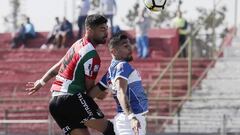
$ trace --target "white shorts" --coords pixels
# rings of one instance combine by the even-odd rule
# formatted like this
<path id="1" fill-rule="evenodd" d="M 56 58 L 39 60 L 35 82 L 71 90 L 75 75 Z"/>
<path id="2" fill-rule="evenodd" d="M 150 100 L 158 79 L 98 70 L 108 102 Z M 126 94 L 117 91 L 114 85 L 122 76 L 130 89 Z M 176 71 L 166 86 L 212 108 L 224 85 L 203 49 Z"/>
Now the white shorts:
<path id="1" fill-rule="evenodd" d="M 114 118 L 114 128 L 116 135 L 134 135 L 134 133 L 131 127 L 130 121 L 125 114 L 122 113 L 118 113 Z M 146 135 L 146 117 L 141 114 L 137 114 L 135 115 L 140 122 L 141 128 L 139 130 L 139 135 Z"/>

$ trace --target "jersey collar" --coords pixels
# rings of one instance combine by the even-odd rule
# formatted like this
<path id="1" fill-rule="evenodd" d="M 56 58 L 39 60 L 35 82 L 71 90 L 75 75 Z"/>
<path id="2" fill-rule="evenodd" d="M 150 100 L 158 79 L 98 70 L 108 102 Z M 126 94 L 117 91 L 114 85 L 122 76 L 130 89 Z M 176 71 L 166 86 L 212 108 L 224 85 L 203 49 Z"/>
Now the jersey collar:
<path id="1" fill-rule="evenodd" d="M 83 38 L 83 42 L 84 44 L 88 44 L 88 43 L 92 44 L 93 47 L 96 48 L 96 46 L 90 42 L 89 38 L 87 38 L 86 34 Z"/>

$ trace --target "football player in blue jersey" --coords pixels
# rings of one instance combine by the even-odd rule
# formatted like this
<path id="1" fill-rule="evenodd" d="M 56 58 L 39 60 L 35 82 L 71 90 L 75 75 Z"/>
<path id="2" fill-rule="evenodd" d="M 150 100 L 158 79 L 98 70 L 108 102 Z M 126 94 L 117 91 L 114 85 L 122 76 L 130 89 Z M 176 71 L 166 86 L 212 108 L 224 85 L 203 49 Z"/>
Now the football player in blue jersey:
<path id="1" fill-rule="evenodd" d="M 107 72 L 102 78 L 100 82 L 88 93 L 92 97 L 97 97 L 100 95 L 104 97 L 105 90 L 108 89 L 111 91 L 114 98 L 117 104 L 117 114 L 114 118 L 114 122 L 115 132 L 118 135 L 146 135 L 146 118 L 145 116 L 148 111 L 148 100 L 143 88 L 140 75 L 138 71 L 128 63 L 133 60 L 132 53 L 132 48 L 130 44 L 129 40 L 127 36 L 122 34 L 118 34 L 111 38 L 108 46 L 112 56 L 112 60 Z"/>

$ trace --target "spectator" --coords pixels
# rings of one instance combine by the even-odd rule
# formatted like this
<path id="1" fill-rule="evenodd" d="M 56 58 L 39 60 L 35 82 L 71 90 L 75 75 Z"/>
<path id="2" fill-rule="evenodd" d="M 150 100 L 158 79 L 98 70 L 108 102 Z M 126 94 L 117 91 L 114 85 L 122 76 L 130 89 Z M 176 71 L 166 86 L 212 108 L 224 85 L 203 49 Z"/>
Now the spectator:
<path id="1" fill-rule="evenodd" d="M 189 34 L 188 27 L 188 23 L 186 19 L 182 17 L 182 15 L 181 11 L 177 11 L 176 14 L 176 16 L 173 21 L 173 26 L 174 28 L 178 28 L 179 36 L 179 47 L 182 47 L 185 42 L 187 38 L 188 32 Z M 186 47 L 180 55 L 180 57 L 185 57 L 183 58 L 187 57 L 187 50 Z"/>
<path id="2" fill-rule="evenodd" d="M 44 49 L 48 47 L 49 45 L 49 48 L 54 48 L 55 44 L 56 44 L 56 40 L 59 35 L 60 30 L 61 26 L 61 25 L 60 21 L 58 17 L 55 18 L 56 23 L 53 28 L 51 32 L 49 33 L 47 38 L 47 42 L 40 47 L 43 49 Z M 53 45 L 51 45 L 49 44 L 53 43 Z"/>
<path id="3" fill-rule="evenodd" d="M 140 58 L 146 58 L 148 56 L 149 50 L 148 51 L 149 47 L 149 41 L 148 37 L 147 33 L 148 35 L 148 30 L 150 25 L 150 21 L 148 17 L 147 17 L 145 13 L 146 11 L 146 9 L 144 9 L 138 13 L 138 16 L 135 21 L 136 25 L 136 29 L 135 27 L 136 33 L 136 45 L 139 59 Z"/>
<path id="4" fill-rule="evenodd" d="M 11 45 L 11 48 L 17 48 L 21 43 L 22 45 L 25 35 L 25 28 L 24 24 L 21 24 L 19 28 L 16 33 L 14 33 Z"/>
<path id="5" fill-rule="evenodd" d="M 117 6 L 115 0 L 100 0 L 100 6 L 102 13 L 106 18 L 110 20 L 111 34 L 113 34 L 113 16 L 116 15 L 117 11 Z"/>
<path id="6" fill-rule="evenodd" d="M 30 18 L 28 17 L 26 18 L 26 22 L 25 24 L 21 24 L 20 28 L 17 31 L 13 37 L 12 43 L 11 47 L 13 48 L 17 48 L 20 44 L 23 44 L 23 47 L 26 48 L 27 46 L 26 44 L 27 40 L 35 38 L 36 36 L 35 30 L 33 25 L 30 21 Z"/>
<path id="7" fill-rule="evenodd" d="M 26 44 L 27 40 L 32 39 L 36 37 L 36 34 L 34 26 L 30 21 L 30 19 L 28 16 L 26 19 L 26 22 L 24 26 L 25 26 L 25 35 L 23 39 L 24 46 L 27 47 Z"/>
<path id="8" fill-rule="evenodd" d="M 90 1 L 88 0 L 81 0 L 81 2 L 79 8 L 80 10 L 78 18 L 78 23 L 77 21 L 79 29 L 78 34 L 78 38 L 82 38 L 82 36 L 84 32 L 85 28 L 84 23 L 86 18 L 88 14 L 88 12 L 90 8 Z"/>
<path id="9" fill-rule="evenodd" d="M 122 32 L 122 31 L 119 25 L 115 25 L 112 29 L 112 36 L 113 36 Z"/>
<path id="10" fill-rule="evenodd" d="M 57 44 L 58 48 L 62 48 L 66 47 L 66 41 L 70 41 L 68 40 L 73 38 L 73 36 L 72 23 L 70 23 L 64 16 L 63 21 L 60 28 L 60 32 L 57 40 Z"/>

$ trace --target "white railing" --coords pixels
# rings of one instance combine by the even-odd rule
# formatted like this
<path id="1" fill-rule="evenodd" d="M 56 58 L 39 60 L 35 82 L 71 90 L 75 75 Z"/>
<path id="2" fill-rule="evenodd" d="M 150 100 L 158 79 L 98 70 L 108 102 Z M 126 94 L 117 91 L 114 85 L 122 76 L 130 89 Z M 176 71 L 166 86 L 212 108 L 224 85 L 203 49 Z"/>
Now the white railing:
<path id="1" fill-rule="evenodd" d="M 232 129 L 239 130 L 240 125 L 240 121 L 234 123 L 234 125 L 229 126 L 228 123 L 231 120 L 225 115 L 223 115 L 221 119 L 215 120 L 207 120 L 203 118 L 202 117 L 201 115 L 193 117 L 192 117 L 189 115 L 188 117 L 184 117 L 164 116 L 147 116 L 147 121 L 169 120 L 177 120 L 178 122 L 177 126 L 176 124 L 178 131 L 178 133 L 181 133 L 181 121 L 199 121 L 206 126 L 209 126 L 220 129 L 219 130 L 218 134 L 219 132 L 221 135 L 225 135 L 227 134 L 229 130 L 234 130 Z M 9 133 L 8 125 L 11 124 L 30 124 L 28 125 L 35 124 L 47 124 L 48 126 L 48 135 L 54 135 L 54 131 L 53 124 L 56 124 L 50 116 L 48 117 L 50 118 L 46 119 L 20 120 L 0 120 L 0 125 L 2 124 L 4 127 L 4 131 L 2 132 L 0 132 L 1 135 L 8 135 Z M 184 123 L 184 128 L 191 129 L 192 127 L 192 125 L 191 124 L 187 125 L 188 124 Z M 165 128 L 169 125 L 164 125 L 163 129 L 164 128 Z M 205 131 L 200 131 L 203 133 L 205 133 Z M 161 125 L 155 125 L 157 127 Z M 194 134 L 193 132 L 192 134 Z"/>
<path id="2" fill-rule="evenodd" d="M 54 135 L 54 131 L 53 124 L 55 123 L 50 115 L 49 114 L 48 119 L 40 119 L 24 120 L 10 120 L 6 119 L 0 120 L 0 126 L 2 123 L 3 129 L 5 131 L 1 131 L 0 134 L 1 135 L 8 135 L 9 133 L 9 125 L 12 124 L 29 124 L 30 127 L 32 123 L 33 124 L 47 124 L 48 126 L 48 135 Z"/>

